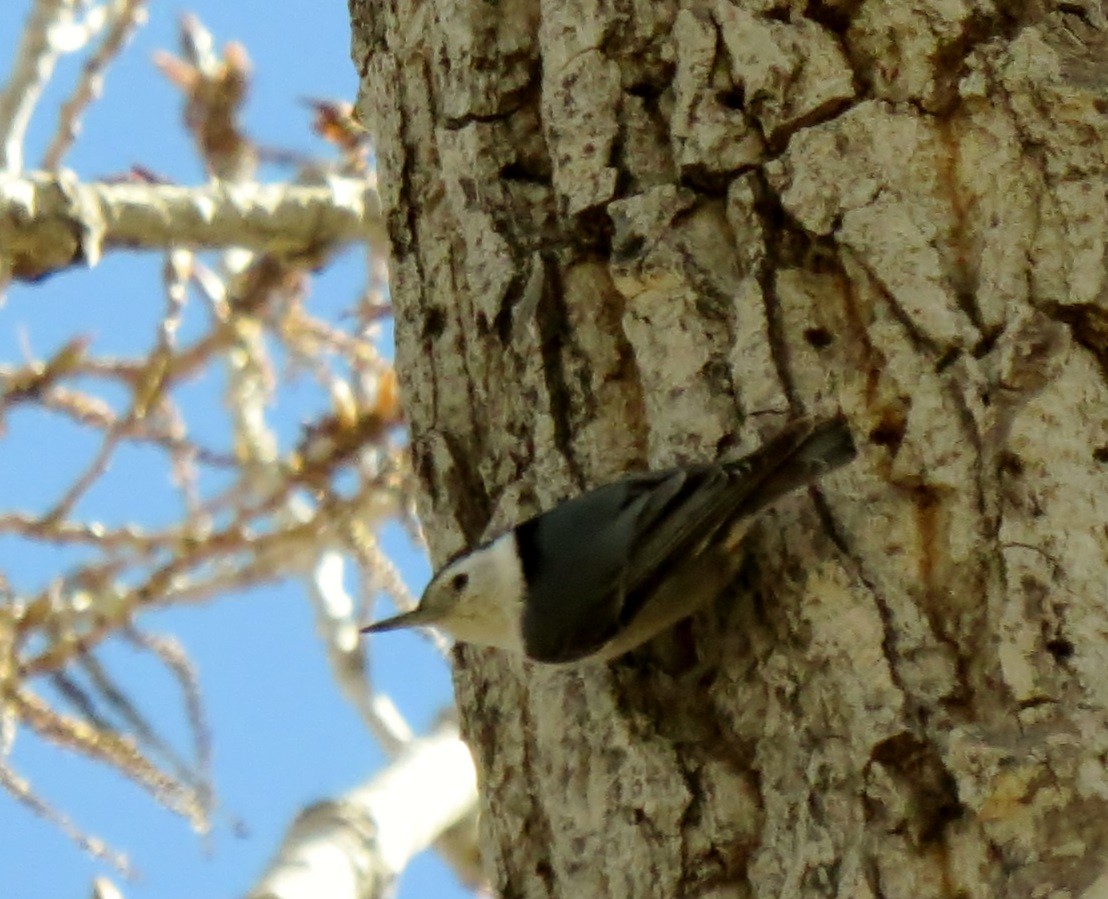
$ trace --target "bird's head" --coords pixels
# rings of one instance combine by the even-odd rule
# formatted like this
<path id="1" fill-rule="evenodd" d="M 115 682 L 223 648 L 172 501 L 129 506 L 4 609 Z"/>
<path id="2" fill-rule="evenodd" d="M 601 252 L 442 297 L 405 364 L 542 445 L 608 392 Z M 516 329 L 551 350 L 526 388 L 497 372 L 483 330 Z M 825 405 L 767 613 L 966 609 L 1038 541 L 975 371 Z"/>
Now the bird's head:
<path id="1" fill-rule="evenodd" d="M 510 532 L 495 540 L 448 562 L 428 583 L 416 608 L 365 627 L 362 632 L 374 633 L 421 626 L 435 626 L 462 641 L 513 649 L 520 643 L 520 618 L 525 587 L 513 536 Z"/>

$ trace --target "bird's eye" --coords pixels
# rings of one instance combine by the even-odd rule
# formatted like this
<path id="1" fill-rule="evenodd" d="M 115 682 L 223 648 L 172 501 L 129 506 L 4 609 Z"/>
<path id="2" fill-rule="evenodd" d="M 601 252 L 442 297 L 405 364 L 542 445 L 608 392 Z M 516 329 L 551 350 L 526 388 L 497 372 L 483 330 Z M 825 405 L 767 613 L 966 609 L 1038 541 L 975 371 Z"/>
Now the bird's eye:
<path id="1" fill-rule="evenodd" d="M 469 575 L 465 572 L 454 575 L 450 582 L 452 589 L 456 592 L 461 592 L 466 588 L 469 582 Z"/>

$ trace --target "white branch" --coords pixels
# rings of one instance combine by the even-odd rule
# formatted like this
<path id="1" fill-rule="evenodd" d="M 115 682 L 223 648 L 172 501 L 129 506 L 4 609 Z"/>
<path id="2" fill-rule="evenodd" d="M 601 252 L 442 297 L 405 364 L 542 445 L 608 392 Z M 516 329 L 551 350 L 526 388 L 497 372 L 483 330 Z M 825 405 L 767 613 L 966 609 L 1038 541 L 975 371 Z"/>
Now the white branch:
<path id="1" fill-rule="evenodd" d="M 74 21 L 75 0 L 37 0 L 25 27 L 14 57 L 12 69 L 4 89 L 0 94 L 0 171 L 17 174 L 23 166 L 23 141 L 34 109 L 53 72 L 59 54 L 79 49 L 102 24 L 104 17 L 100 7 L 80 24 Z"/>
<path id="2" fill-rule="evenodd" d="M 335 679 L 348 699 L 357 709 L 366 724 L 386 753 L 391 757 L 402 751 L 414 737 L 411 729 L 389 697 L 373 690 L 369 682 L 362 645 L 354 613 L 354 602 L 343 585 L 345 562 L 340 552 L 331 550 L 320 553 L 309 581 L 318 630 L 326 648 Z"/>
<path id="3" fill-rule="evenodd" d="M 477 802 L 476 774 L 472 758 L 453 723 L 446 723 L 429 737 L 416 739 L 392 765 L 367 784 L 338 799 L 321 802 L 302 811 L 292 823 L 279 852 L 247 899 L 312 899 L 323 895 L 331 899 L 364 899 L 384 895 L 407 862 L 471 813 Z"/>
<path id="4" fill-rule="evenodd" d="M 146 0 L 115 0 L 112 4 L 103 8 L 110 26 L 99 48 L 86 60 L 78 83 L 71 95 L 61 107 L 58 126 L 43 159 L 43 168 L 50 171 L 58 171 L 63 157 L 79 134 L 81 114 L 93 101 L 101 96 L 106 68 L 118 55 L 134 33 L 147 20 Z"/>
<path id="5" fill-rule="evenodd" d="M 33 279 L 76 264 L 95 264 L 105 249 L 128 248 L 160 251 L 179 246 L 201 249 L 239 247 L 294 259 L 314 259 L 345 244 L 361 240 L 383 248 L 384 230 L 377 193 L 372 181 L 334 177 L 319 185 L 214 184 L 200 187 L 126 183 L 81 183 L 71 174 L 12 177 L 0 173 L 0 276 Z"/>

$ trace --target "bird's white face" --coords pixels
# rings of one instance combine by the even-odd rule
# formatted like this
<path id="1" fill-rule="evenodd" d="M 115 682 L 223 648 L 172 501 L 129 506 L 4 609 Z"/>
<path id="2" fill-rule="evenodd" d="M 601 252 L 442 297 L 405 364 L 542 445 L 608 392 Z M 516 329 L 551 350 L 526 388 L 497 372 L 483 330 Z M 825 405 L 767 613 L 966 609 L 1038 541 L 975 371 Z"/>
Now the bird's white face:
<path id="1" fill-rule="evenodd" d="M 420 617 L 462 641 L 520 651 L 522 646 L 520 627 L 521 605 L 525 587 L 513 537 L 509 531 L 481 551 L 459 558 L 442 569 L 433 579 L 424 592 L 419 604 Z"/>

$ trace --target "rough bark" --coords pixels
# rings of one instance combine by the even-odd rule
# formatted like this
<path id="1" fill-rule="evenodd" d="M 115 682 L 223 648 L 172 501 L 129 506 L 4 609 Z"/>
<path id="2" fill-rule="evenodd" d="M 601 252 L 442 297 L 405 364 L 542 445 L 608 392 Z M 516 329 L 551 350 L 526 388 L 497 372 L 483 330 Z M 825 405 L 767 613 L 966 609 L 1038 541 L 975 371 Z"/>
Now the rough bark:
<path id="1" fill-rule="evenodd" d="M 391 240 L 399 364 L 435 559 L 631 467 L 663 465 L 751 445 L 799 409 L 841 405 L 860 436 L 861 459 L 811 493 L 784 500 L 748 540 L 749 557 L 735 591 L 644 650 L 612 666 L 556 670 L 465 647 L 456 653 L 457 698 L 482 779 L 486 860 L 499 894 L 515 896 L 1093 896 L 1108 883 L 1108 383 L 1108 291 L 1105 272 L 1108 43 L 1104 10 L 1094 3 L 748 2 L 351 1 L 364 113 L 376 138 L 383 206 Z"/>

